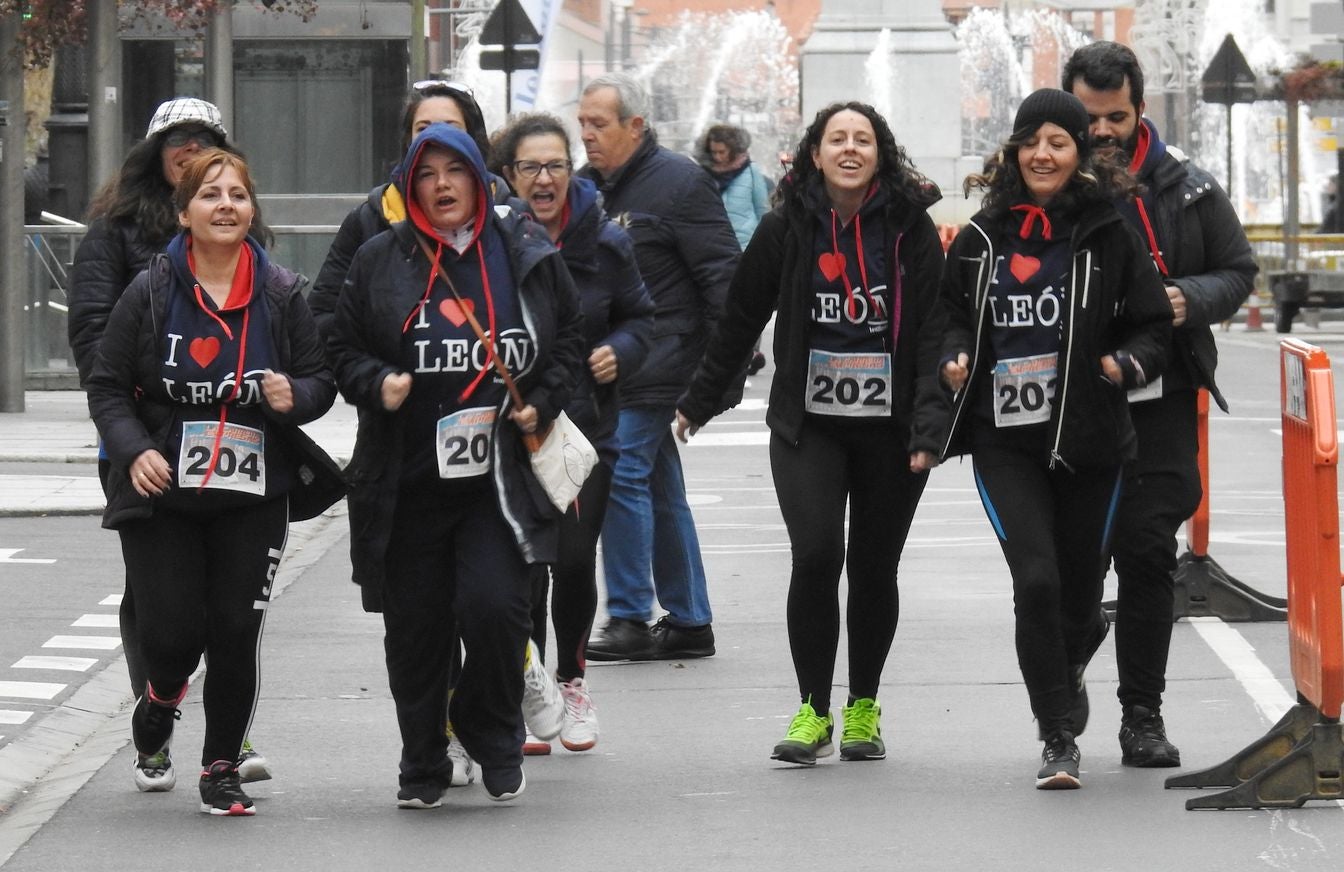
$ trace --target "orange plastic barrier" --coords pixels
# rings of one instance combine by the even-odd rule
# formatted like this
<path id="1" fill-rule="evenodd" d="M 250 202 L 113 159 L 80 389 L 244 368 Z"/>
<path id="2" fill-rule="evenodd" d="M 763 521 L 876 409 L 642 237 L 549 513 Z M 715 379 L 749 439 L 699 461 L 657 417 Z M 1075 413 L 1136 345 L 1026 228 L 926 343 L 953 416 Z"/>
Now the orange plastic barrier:
<path id="1" fill-rule="evenodd" d="M 1339 525 L 1337 486 L 1338 442 L 1332 373 L 1327 352 L 1295 339 L 1281 341 L 1281 372 L 1283 468 L 1287 554 L 1288 615 L 1293 676 L 1299 693 L 1329 719 L 1339 719 L 1344 698 L 1344 628 L 1342 624 Z"/>
<path id="2" fill-rule="evenodd" d="M 1197 394 L 1198 464 L 1202 493 L 1202 498 L 1195 512 L 1187 521 L 1187 547 L 1195 557 L 1204 558 L 1208 553 L 1210 514 L 1210 486 L 1208 436 L 1210 394 L 1206 389 L 1200 388 Z"/>

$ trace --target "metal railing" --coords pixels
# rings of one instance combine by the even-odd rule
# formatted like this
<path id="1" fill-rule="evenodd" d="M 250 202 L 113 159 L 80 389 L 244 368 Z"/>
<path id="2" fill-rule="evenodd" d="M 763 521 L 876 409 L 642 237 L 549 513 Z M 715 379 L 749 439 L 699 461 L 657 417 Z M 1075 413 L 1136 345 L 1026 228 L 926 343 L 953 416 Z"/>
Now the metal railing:
<path id="1" fill-rule="evenodd" d="M 67 337 L 68 294 L 71 268 L 75 253 L 86 232 L 84 225 L 44 213 L 43 218 L 51 223 L 25 226 L 24 249 L 26 285 L 24 311 L 25 323 L 25 384 L 27 389 L 74 389 L 78 387 L 78 375 Z M 271 253 L 272 259 L 312 279 L 316 276 L 339 225 L 272 225 L 277 241 Z"/>

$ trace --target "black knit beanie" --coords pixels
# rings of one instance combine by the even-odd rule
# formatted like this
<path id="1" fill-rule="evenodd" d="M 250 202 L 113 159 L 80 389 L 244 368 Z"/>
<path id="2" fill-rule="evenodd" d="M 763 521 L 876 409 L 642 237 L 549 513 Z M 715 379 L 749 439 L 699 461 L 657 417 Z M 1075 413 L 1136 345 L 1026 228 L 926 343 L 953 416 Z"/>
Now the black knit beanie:
<path id="1" fill-rule="evenodd" d="M 1081 101 L 1072 94 L 1055 88 L 1043 88 L 1031 93 L 1021 104 L 1014 120 L 1013 139 L 1021 139 L 1029 136 L 1047 122 L 1056 124 L 1068 133 L 1074 139 L 1081 159 L 1086 157 L 1090 148 L 1088 115 Z"/>

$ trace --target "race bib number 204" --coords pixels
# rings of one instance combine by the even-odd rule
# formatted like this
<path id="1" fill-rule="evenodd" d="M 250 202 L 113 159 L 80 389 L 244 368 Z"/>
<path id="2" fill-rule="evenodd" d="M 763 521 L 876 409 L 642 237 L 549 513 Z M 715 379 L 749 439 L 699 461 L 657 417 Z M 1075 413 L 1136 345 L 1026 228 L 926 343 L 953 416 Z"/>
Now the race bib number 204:
<path id="1" fill-rule="evenodd" d="M 198 421 L 184 423 L 178 465 L 178 485 L 182 488 L 200 488 L 225 490 L 262 496 L 266 494 L 266 475 L 263 430 L 229 423 Z"/>

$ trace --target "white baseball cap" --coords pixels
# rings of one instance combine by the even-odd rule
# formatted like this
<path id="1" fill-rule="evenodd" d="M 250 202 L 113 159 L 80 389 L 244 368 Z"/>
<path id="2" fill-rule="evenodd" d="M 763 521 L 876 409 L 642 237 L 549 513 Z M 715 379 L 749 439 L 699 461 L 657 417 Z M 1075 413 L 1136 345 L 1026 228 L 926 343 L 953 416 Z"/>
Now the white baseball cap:
<path id="1" fill-rule="evenodd" d="M 153 115 L 146 134 L 147 139 L 171 128 L 190 123 L 199 124 L 215 132 L 222 138 L 227 138 L 227 131 L 223 124 L 221 111 L 214 104 L 197 98 L 175 98 L 160 105 Z"/>

